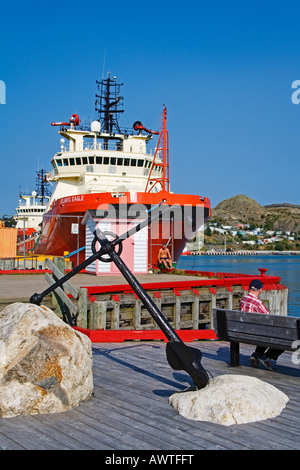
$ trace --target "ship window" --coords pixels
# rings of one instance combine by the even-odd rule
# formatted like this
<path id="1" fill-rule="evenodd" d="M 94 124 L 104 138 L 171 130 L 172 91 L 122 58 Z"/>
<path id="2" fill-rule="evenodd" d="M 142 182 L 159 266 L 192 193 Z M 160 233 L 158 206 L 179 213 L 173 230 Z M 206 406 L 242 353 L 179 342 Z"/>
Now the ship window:
<path id="1" fill-rule="evenodd" d="M 131 162 L 131 166 L 136 166 L 136 159 L 132 159 Z"/>
<path id="2" fill-rule="evenodd" d="M 75 165 L 75 159 L 74 158 L 70 158 L 69 163 L 70 161 L 70 165 Z"/>
<path id="3" fill-rule="evenodd" d="M 94 156 L 90 156 L 89 158 L 88 156 L 89 162 L 90 164 L 94 164 Z"/>
<path id="4" fill-rule="evenodd" d="M 148 161 L 148 168 L 150 168 L 152 163 L 151 161 Z"/>
<path id="5" fill-rule="evenodd" d="M 130 162 L 129 158 L 125 158 L 124 160 L 124 164 L 125 166 L 129 166 L 129 162 Z"/>
<path id="6" fill-rule="evenodd" d="M 88 162 L 88 161 L 87 157 L 83 157 L 82 160 L 82 162 L 85 166 Z"/>
<path id="7" fill-rule="evenodd" d="M 96 164 L 102 164 L 102 157 L 96 156 Z"/>
<path id="8" fill-rule="evenodd" d="M 81 165 L 81 158 L 80 157 L 76 157 L 76 163 L 77 165 Z"/>
<path id="9" fill-rule="evenodd" d="M 117 165 L 122 165 L 123 163 L 123 158 L 118 158 L 117 161 Z"/>
<path id="10" fill-rule="evenodd" d="M 63 159 L 63 164 L 64 166 L 68 166 L 69 164 L 68 159 Z"/>
<path id="11" fill-rule="evenodd" d="M 116 158 L 115 157 L 111 157 L 111 165 L 115 165 L 116 163 Z"/>
<path id="12" fill-rule="evenodd" d="M 138 161 L 138 165 L 136 166 L 140 167 L 143 167 L 144 161 L 140 159 Z"/>
<path id="13" fill-rule="evenodd" d="M 58 159 L 56 160 L 57 166 L 62 166 L 62 160 L 61 159 Z"/>
<path id="14" fill-rule="evenodd" d="M 104 157 L 104 159 L 103 163 L 106 165 L 110 164 L 109 163 L 109 157 Z"/>

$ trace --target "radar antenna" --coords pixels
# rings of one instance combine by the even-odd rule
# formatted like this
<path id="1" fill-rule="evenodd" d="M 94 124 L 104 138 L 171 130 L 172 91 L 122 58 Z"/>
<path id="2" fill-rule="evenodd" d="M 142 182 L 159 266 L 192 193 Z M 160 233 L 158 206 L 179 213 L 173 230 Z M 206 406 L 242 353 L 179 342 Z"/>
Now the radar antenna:
<path id="1" fill-rule="evenodd" d="M 116 131 L 117 133 L 121 133 L 118 121 L 118 115 L 125 111 L 122 109 L 118 109 L 118 105 L 122 102 L 123 98 L 120 94 L 120 87 L 123 86 L 123 83 L 116 83 L 116 77 L 112 78 L 110 76 L 110 72 L 108 72 L 108 76 L 106 79 L 102 79 L 100 82 L 96 80 L 97 87 L 100 93 L 100 95 L 96 94 L 95 109 L 99 115 L 99 119 L 101 123 L 101 130 L 103 133 L 107 133 L 111 134 Z"/>

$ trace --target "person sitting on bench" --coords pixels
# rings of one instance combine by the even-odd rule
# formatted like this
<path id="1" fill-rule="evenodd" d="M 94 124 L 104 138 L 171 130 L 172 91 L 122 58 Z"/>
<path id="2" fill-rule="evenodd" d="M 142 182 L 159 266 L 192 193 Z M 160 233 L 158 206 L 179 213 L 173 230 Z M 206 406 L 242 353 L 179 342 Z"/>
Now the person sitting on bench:
<path id="1" fill-rule="evenodd" d="M 172 260 L 169 249 L 167 248 L 165 243 L 162 244 L 162 248 L 160 248 L 158 255 L 158 262 L 163 265 L 166 269 L 172 269 Z"/>
<path id="2" fill-rule="evenodd" d="M 241 299 L 240 306 L 240 310 L 246 312 L 252 312 L 257 313 L 270 314 L 269 310 L 268 310 L 264 304 L 259 298 L 263 287 L 263 283 L 259 279 L 255 279 L 250 282 L 249 286 L 249 290 L 248 294 Z M 257 346 L 255 352 L 251 355 L 250 359 L 250 363 L 252 367 L 258 367 L 258 363 L 262 364 L 265 367 L 270 370 L 274 370 L 275 363 L 279 356 L 284 351 L 273 348 L 266 348 L 261 346 Z"/>

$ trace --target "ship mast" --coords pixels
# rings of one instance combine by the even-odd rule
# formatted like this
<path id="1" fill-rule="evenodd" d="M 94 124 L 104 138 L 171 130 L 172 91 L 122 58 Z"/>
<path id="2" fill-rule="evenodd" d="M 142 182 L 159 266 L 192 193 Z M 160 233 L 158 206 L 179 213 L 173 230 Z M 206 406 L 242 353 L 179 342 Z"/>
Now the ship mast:
<path id="1" fill-rule="evenodd" d="M 47 174 L 45 170 L 41 169 L 42 170 L 37 171 L 36 184 L 37 191 L 37 195 L 41 198 L 41 203 L 43 206 L 44 202 L 44 199 L 48 199 L 51 195 L 51 191 L 48 188 L 49 182 L 48 184 Z"/>
<path id="2" fill-rule="evenodd" d="M 99 81 L 96 80 L 97 87 L 100 93 L 100 95 L 96 94 L 95 109 L 98 112 L 101 125 L 101 132 L 106 133 L 112 134 L 114 132 L 121 133 L 118 121 L 118 115 L 125 111 L 122 109 L 118 109 L 118 104 L 122 102 L 123 98 L 120 94 L 120 88 L 124 83 L 116 83 L 116 77 L 112 78 L 110 76 L 110 72 L 108 72 L 108 77 Z"/>
<path id="3" fill-rule="evenodd" d="M 147 182 L 145 191 L 150 192 L 157 183 L 160 183 L 162 190 L 169 191 L 169 136 L 167 128 L 167 110 L 164 104 L 164 108 L 162 114 L 162 118 L 161 129 L 158 142 L 152 164 L 150 169 L 149 176 Z M 162 177 L 151 177 L 154 166 L 158 166 L 162 167 Z M 158 156 L 161 159 L 157 160 Z"/>

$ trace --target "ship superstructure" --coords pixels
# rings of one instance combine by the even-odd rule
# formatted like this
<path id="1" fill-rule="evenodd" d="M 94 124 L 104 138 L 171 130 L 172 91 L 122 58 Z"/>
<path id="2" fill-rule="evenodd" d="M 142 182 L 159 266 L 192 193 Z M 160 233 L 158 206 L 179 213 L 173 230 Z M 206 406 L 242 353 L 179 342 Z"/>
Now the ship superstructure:
<path id="1" fill-rule="evenodd" d="M 190 195 L 175 194 L 170 191 L 169 176 L 169 143 L 167 127 L 167 110 L 164 105 L 161 117 L 160 131 L 149 130 L 139 121 L 135 121 L 131 129 L 122 129 L 119 124 L 119 115 L 123 113 L 120 89 L 123 84 L 117 83 L 116 77 L 111 78 L 109 73 L 107 78 L 97 83 L 98 92 L 94 106 L 99 116 L 88 126 L 82 125 L 77 114 L 73 114 L 68 122 L 52 122 L 51 125 L 60 127 L 60 151 L 55 154 L 51 162 L 53 169 L 48 179 L 55 187 L 51 196 L 47 210 L 43 217 L 43 226 L 38 245 L 35 249 L 35 254 L 63 255 L 66 251 L 70 253 L 72 261 L 78 265 L 90 251 L 90 237 L 95 229 L 108 230 L 120 235 L 136 222 L 137 214 L 142 214 L 145 218 L 154 206 L 162 204 L 171 208 L 168 215 L 160 219 L 130 241 L 126 250 L 129 266 L 135 272 L 145 272 L 156 264 L 158 251 L 163 241 L 167 243 L 172 253 L 173 261 L 177 261 L 186 243 L 210 215 L 210 200 L 205 197 Z M 147 148 L 154 135 L 159 135 L 156 148 L 152 151 Z M 99 272 L 108 273 L 107 262 L 105 268 L 99 268 Z"/>
<path id="2" fill-rule="evenodd" d="M 43 215 L 48 208 L 51 192 L 49 188 L 48 175 L 45 170 L 42 169 L 37 171 L 36 182 L 36 189 L 30 193 L 23 192 L 19 194 L 19 204 L 16 209 L 16 213 L 14 217 L 16 221 L 17 235 L 17 253 L 24 253 L 24 245 L 25 247 L 25 252 L 29 252 L 34 246 L 41 228 L 43 219 Z"/>
<path id="3" fill-rule="evenodd" d="M 42 169 L 37 171 L 36 184 L 36 189 L 30 193 L 19 192 L 19 204 L 16 210 L 15 220 L 17 221 L 16 228 L 21 229 L 25 228 L 29 229 L 40 230 L 43 216 L 48 206 L 51 194 L 48 185 L 48 176 L 51 176 Z"/>
<path id="4" fill-rule="evenodd" d="M 120 129 L 117 117 L 118 113 L 124 111 L 117 108 L 123 99 L 119 94 L 119 86 L 114 78 L 109 75 L 107 79 L 97 83 L 100 90 L 100 95 L 96 95 L 96 109 L 99 115 L 99 119 L 92 122 L 89 129 L 81 127 L 79 118 L 77 114 L 72 115 L 69 122 L 53 122 L 52 126 L 60 126 L 60 151 L 55 154 L 51 162 L 53 167 L 50 180 L 57 183 L 50 201 L 50 205 L 56 200 L 63 197 L 85 194 L 110 192 L 118 196 L 129 191 L 144 192 L 151 172 L 152 178 L 159 178 L 162 173 L 161 156 L 157 156 L 156 164 L 152 167 L 154 152 L 147 152 L 147 144 L 153 137 L 153 133 L 158 134 L 158 132 L 147 130 L 138 120 L 134 123 L 132 129 Z M 158 192 L 161 188 L 155 186 L 154 191 Z M 150 180 L 149 185 L 153 184 Z"/>

